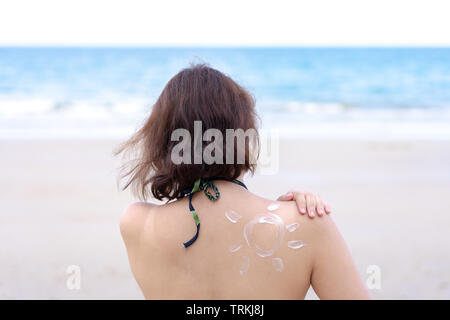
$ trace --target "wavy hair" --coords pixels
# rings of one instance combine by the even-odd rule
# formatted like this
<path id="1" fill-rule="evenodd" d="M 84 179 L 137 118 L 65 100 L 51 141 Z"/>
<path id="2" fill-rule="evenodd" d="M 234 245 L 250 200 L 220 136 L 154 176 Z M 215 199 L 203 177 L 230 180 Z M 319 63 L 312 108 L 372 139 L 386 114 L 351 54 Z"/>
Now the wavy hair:
<path id="1" fill-rule="evenodd" d="M 196 64 L 182 70 L 168 81 L 152 108 L 150 116 L 131 138 L 123 143 L 114 151 L 115 155 L 122 154 L 123 164 L 120 168 L 119 183 L 124 182 L 120 189 L 131 188 L 134 195 L 141 199 L 146 200 L 151 193 L 154 198 L 161 200 L 172 200 L 182 196 L 184 190 L 191 187 L 197 179 L 218 176 L 233 180 L 248 171 L 254 173 L 256 166 L 254 159 L 259 156 L 259 138 L 258 134 L 252 139 L 245 139 L 245 163 L 235 161 L 231 164 L 224 163 L 176 164 L 172 161 L 171 152 L 177 142 L 170 139 L 173 131 L 180 128 L 185 129 L 194 137 L 194 121 L 201 121 L 204 131 L 211 128 L 218 129 L 225 137 L 227 129 L 254 129 L 257 133 L 257 115 L 255 109 L 255 101 L 252 95 L 228 76 L 204 64 Z M 227 142 L 223 143 L 224 155 Z M 238 144 L 233 141 L 235 152 Z M 203 147 L 207 144 L 202 141 Z"/>

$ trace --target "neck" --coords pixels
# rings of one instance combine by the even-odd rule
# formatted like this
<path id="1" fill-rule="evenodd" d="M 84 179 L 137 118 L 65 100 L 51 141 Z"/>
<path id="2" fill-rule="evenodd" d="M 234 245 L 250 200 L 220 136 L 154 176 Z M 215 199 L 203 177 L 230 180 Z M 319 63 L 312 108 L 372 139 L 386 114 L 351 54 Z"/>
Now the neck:
<path id="1" fill-rule="evenodd" d="M 246 172 L 244 172 L 240 174 L 238 178 L 235 178 L 238 180 L 242 182 L 244 182 L 244 178 L 246 174 Z"/>

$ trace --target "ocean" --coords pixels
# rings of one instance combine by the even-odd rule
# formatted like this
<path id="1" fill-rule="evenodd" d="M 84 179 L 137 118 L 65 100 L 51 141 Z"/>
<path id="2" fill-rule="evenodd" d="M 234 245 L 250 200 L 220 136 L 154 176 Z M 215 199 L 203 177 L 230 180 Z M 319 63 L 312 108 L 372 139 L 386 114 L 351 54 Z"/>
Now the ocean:
<path id="1" fill-rule="evenodd" d="M 151 48 L 100 48 L 0 47 L 0 139 L 73 138 L 126 138 L 143 122 L 167 81 L 181 69 L 193 63 L 205 63 L 227 74 L 250 91 L 255 96 L 263 130 L 277 130 L 283 137 L 310 138 L 450 140 L 450 48 Z"/>

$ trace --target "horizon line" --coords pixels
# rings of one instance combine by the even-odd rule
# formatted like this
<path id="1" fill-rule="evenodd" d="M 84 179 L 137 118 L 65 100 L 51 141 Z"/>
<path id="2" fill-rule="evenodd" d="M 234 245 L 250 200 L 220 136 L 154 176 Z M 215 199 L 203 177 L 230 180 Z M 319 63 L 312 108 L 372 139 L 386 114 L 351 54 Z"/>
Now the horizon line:
<path id="1" fill-rule="evenodd" d="M 425 45 L 411 44 L 402 44 L 398 45 L 388 44 L 296 44 L 252 44 L 248 45 L 242 44 L 210 44 L 212 45 L 204 44 L 125 44 L 75 44 L 18 44 L 8 43 L 4 44 L 0 43 L 0 48 L 125 48 L 150 48 L 173 49 L 183 49 L 187 48 L 198 49 L 231 49 L 235 48 L 250 49 L 278 49 L 313 48 L 360 48 L 387 49 L 392 48 L 403 49 L 414 48 L 433 49 L 431 48 L 441 49 L 450 48 L 450 44 L 429 44 Z"/>

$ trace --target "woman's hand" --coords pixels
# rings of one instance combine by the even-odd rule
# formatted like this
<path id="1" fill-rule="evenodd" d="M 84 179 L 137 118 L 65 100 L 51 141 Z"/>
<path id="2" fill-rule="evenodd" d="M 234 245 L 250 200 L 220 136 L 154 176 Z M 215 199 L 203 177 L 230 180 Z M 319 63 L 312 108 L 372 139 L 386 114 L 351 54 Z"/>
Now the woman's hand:
<path id="1" fill-rule="evenodd" d="M 322 216 L 326 213 L 327 214 L 331 214 L 331 210 L 328 204 L 323 202 L 321 198 L 317 195 L 311 193 L 294 190 L 288 192 L 285 194 L 280 196 L 276 201 L 296 201 L 297 206 L 301 215 L 308 213 L 310 218 L 314 218 L 316 213 L 320 216 Z"/>

